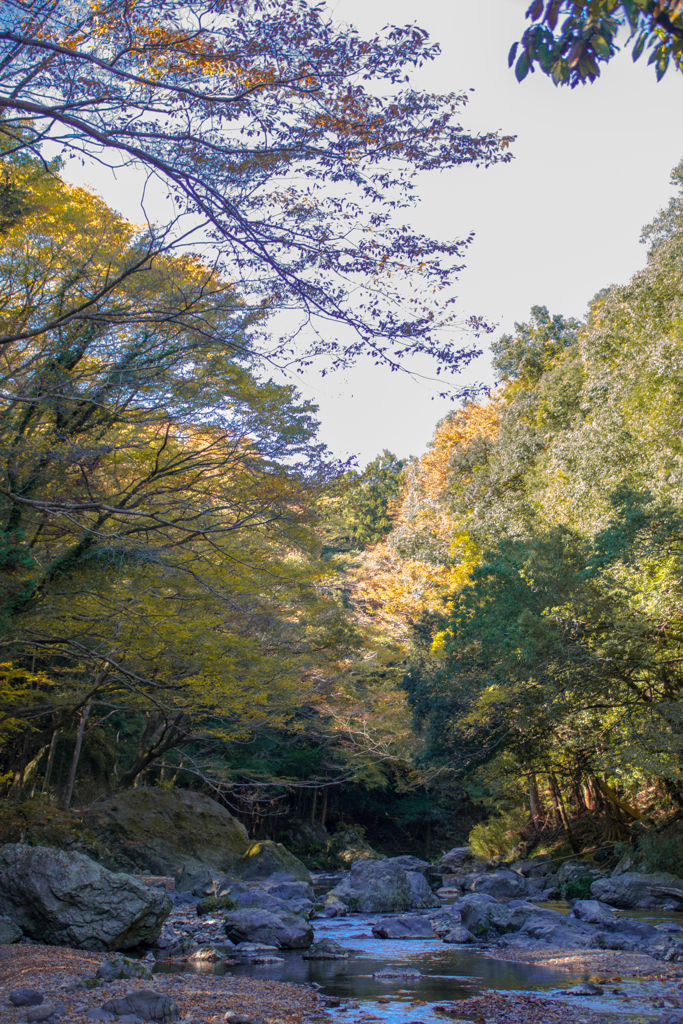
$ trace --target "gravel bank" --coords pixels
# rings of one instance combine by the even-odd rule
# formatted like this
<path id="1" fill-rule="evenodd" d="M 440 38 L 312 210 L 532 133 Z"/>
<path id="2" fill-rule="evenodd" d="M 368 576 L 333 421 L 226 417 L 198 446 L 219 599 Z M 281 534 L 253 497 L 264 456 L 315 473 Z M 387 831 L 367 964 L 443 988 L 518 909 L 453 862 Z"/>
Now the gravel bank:
<path id="1" fill-rule="evenodd" d="M 42 990 L 46 1002 L 56 1005 L 63 1022 L 85 1023 L 89 1011 L 100 1007 L 107 1000 L 141 988 L 150 988 L 174 998 L 180 1007 L 181 1020 L 217 1024 L 228 1010 L 262 1020 L 267 1024 L 303 1024 L 330 1020 L 320 996 L 304 986 L 267 980 L 193 973 L 179 974 L 156 974 L 148 981 L 129 979 L 107 983 L 96 982 L 95 987 L 84 987 L 82 982 L 93 978 L 98 966 L 108 958 L 106 954 L 88 953 L 64 947 L 20 944 L 0 947 L 0 1023 L 17 1024 L 25 1020 L 25 1011 L 11 1006 L 7 999 L 10 990 L 23 986 Z"/>

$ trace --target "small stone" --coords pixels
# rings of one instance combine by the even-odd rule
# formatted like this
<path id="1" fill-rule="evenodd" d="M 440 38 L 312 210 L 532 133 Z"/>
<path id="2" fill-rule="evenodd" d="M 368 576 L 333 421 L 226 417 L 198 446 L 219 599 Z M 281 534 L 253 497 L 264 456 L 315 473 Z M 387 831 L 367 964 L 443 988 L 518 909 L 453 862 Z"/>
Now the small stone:
<path id="1" fill-rule="evenodd" d="M 90 1010 L 86 1015 L 87 1020 L 102 1020 L 107 1021 L 113 1018 L 114 1014 L 101 1008 L 97 1008 Z"/>
<path id="2" fill-rule="evenodd" d="M 109 1000 L 103 1004 L 102 1009 L 119 1016 L 134 1015 L 141 1017 L 146 1021 L 150 1020 L 159 1021 L 165 1024 L 170 1021 L 177 1021 L 180 1016 L 179 1008 L 174 999 L 170 997 L 151 989 L 139 989 L 128 993 L 125 996 Z"/>
<path id="3" fill-rule="evenodd" d="M 15 1006 L 35 1006 L 43 1003 L 43 994 L 38 990 L 26 987 L 20 987 L 9 992 L 9 1001 Z"/>
<path id="4" fill-rule="evenodd" d="M 405 967 L 394 967 L 392 966 L 381 969 L 373 974 L 373 977 L 379 979 L 390 979 L 397 978 L 416 979 L 422 977 L 421 972 L 415 968 Z"/>
<path id="5" fill-rule="evenodd" d="M 51 1017 L 57 1012 L 55 1006 L 49 1003 L 42 1003 L 39 1005 L 35 1005 L 30 1007 L 27 1012 L 26 1017 L 28 1024 L 37 1024 Z"/>
<path id="6" fill-rule="evenodd" d="M 254 1017 L 232 1011 L 227 1011 L 225 1014 L 223 1019 L 230 1024 L 262 1024 L 264 1018 L 260 1017 Z"/>

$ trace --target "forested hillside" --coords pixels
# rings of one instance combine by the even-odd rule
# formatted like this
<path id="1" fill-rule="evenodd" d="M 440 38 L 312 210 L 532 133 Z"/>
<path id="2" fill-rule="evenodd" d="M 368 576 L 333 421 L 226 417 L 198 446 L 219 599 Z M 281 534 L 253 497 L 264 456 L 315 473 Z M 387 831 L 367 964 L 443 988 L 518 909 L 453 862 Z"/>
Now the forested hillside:
<path id="1" fill-rule="evenodd" d="M 683 473 L 680 423 L 683 412 L 681 272 L 683 249 L 683 167 L 672 174 L 679 193 L 643 234 L 649 249 L 647 267 L 628 284 L 599 291 L 584 323 L 534 308 L 530 320 L 493 345 L 499 385 L 489 401 L 454 412 L 438 426 L 430 453 L 412 467 L 390 543 L 379 555 L 387 560 L 386 587 L 403 576 L 384 607 L 401 607 L 411 631 L 411 657 L 404 683 L 429 763 L 447 766 L 465 786 L 503 814 L 497 823 L 530 839 L 534 828 L 562 832 L 569 847 L 625 838 L 633 821 L 683 809 L 681 709 L 681 640 Z"/>
<path id="2" fill-rule="evenodd" d="M 0 79 L 8 97 L 0 122 L 0 784 L 7 806 L 78 808 L 128 786 L 192 787 L 222 800 L 257 837 L 280 838 L 324 867 L 329 831 L 354 829 L 383 851 L 433 853 L 469 837 L 487 854 L 561 844 L 572 850 L 618 843 L 683 813 L 683 164 L 672 175 L 679 194 L 645 231 L 648 265 L 628 284 L 599 290 L 584 321 L 533 308 L 529 322 L 493 344 L 496 384 L 487 395 L 450 377 L 474 359 L 491 328 L 480 314 L 458 321 L 451 289 L 472 236 L 446 241 L 426 237 L 396 220 L 415 199 L 415 177 L 434 170 L 509 162 L 511 138 L 495 132 L 470 133 L 457 121 L 467 94 L 432 95 L 403 85 L 439 51 L 412 25 L 368 39 L 327 19 L 321 8 L 293 2 L 205 5 L 191 34 L 171 2 L 127 4 L 111 0 L 92 18 L 74 8 L 62 17 L 24 5 Z M 346 368 L 365 355 L 389 372 L 430 357 L 441 394 L 457 400 L 424 455 L 404 459 L 385 449 L 365 467 L 337 461 L 318 439 L 317 409 L 285 381 L 290 370 Z M 130 223 L 96 192 L 68 184 L 65 162 L 77 154 L 99 166 L 142 173 L 171 203 L 167 221 Z M 527 65 L 538 59 L 539 24 L 525 38 Z M 586 53 L 573 78 L 592 77 Z"/>

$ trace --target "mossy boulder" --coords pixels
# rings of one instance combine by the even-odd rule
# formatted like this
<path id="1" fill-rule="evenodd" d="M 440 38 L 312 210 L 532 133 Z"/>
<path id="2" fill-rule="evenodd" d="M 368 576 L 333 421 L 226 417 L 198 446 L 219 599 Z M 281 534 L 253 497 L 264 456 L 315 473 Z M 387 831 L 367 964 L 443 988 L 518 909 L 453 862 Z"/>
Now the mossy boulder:
<path id="1" fill-rule="evenodd" d="M 311 876 L 304 864 L 281 844 L 268 840 L 251 843 L 235 868 L 235 873 L 245 879 L 264 879 L 277 872 L 285 872 L 302 881 L 311 882 Z"/>
<path id="2" fill-rule="evenodd" d="M 222 806 L 207 796 L 190 790 L 141 787 L 123 792 L 93 805 L 85 814 L 84 822 L 88 829 L 99 841 L 110 849 L 119 866 L 130 869 L 132 864 L 137 872 L 172 876 L 190 862 L 201 863 L 218 872 L 233 872 L 250 846 L 245 827 Z"/>
<path id="3" fill-rule="evenodd" d="M 383 856 L 373 849 L 365 840 L 359 831 L 350 827 L 338 830 L 331 839 L 328 848 L 328 852 L 331 859 L 340 866 L 349 867 L 358 860 L 383 860 Z"/>

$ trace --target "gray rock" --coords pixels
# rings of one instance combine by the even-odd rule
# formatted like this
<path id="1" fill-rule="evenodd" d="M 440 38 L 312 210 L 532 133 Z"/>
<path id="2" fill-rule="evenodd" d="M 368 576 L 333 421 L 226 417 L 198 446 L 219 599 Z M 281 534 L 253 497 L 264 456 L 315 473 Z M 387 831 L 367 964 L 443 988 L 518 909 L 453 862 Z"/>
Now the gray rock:
<path id="1" fill-rule="evenodd" d="M 286 949 L 304 949 L 311 946 L 313 939 L 313 929 L 304 917 L 285 913 L 277 914 L 270 911 L 257 908 L 245 908 L 226 915 L 224 920 L 225 932 L 233 942 L 260 942 Z"/>
<path id="2" fill-rule="evenodd" d="M 188 958 L 190 962 L 209 962 L 213 963 L 221 961 L 225 958 L 225 954 L 213 946 L 206 946 L 199 949 Z"/>
<path id="3" fill-rule="evenodd" d="M 28 936 L 43 943 L 92 950 L 117 950 L 152 942 L 159 934 L 164 921 L 171 911 L 172 902 L 164 890 L 143 885 L 126 874 L 110 872 L 82 854 L 20 844 L 7 844 L 0 849 L 0 912 L 10 915 Z"/>
<path id="4" fill-rule="evenodd" d="M 452 848 L 448 853 L 444 854 L 437 865 L 437 869 L 443 874 L 447 874 L 456 873 L 474 861 L 474 857 L 468 846 Z"/>
<path id="5" fill-rule="evenodd" d="M 144 1019 L 138 1015 L 132 1014 L 124 1014 L 117 1018 L 117 1024 L 144 1024 Z"/>
<path id="6" fill-rule="evenodd" d="M 240 878 L 252 880 L 266 879 L 275 872 L 283 872 L 296 879 L 310 883 L 311 879 L 310 873 L 303 863 L 285 848 L 282 844 L 265 840 L 251 844 L 235 867 L 235 871 Z"/>
<path id="7" fill-rule="evenodd" d="M 559 990 L 561 994 L 576 996 L 593 996 L 602 995 L 604 990 L 598 985 L 588 982 L 584 983 L 581 983 L 568 989 L 563 990 Z"/>
<path id="8" fill-rule="evenodd" d="M 15 1006 L 35 1006 L 43 1003 L 43 993 L 39 990 L 27 987 L 21 987 L 10 991 L 9 998 L 10 1002 Z"/>
<path id="9" fill-rule="evenodd" d="M 103 1020 L 108 1021 L 113 1020 L 114 1014 L 99 1008 L 94 1008 L 86 1013 L 86 1019 L 91 1020 Z"/>
<path id="10" fill-rule="evenodd" d="M 432 907 L 441 907 L 440 899 L 434 895 L 425 877 L 422 873 L 415 871 L 407 871 L 406 875 L 412 894 L 413 900 L 412 905 L 413 909 L 424 909 Z"/>
<path id="11" fill-rule="evenodd" d="M 256 907 L 267 910 L 277 914 L 281 912 L 298 914 L 309 913 L 313 908 L 313 902 L 309 899 L 281 899 L 271 894 L 272 892 L 265 892 L 257 890 L 254 890 L 240 894 L 235 894 L 233 898 L 237 909 Z"/>
<path id="12" fill-rule="evenodd" d="M 562 946 L 568 948 L 584 948 L 590 941 L 593 934 L 593 929 L 586 925 L 582 926 L 579 922 L 570 927 L 565 917 L 566 924 L 549 919 L 546 914 L 539 914 L 528 918 L 519 933 L 522 939 L 528 938 L 554 946 Z"/>
<path id="13" fill-rule="evenodd" d="M 445 943 L 467 944 L 476 941 L 475 937 L 466 927 L 458 926 L 449 932 L 442 938 Z"/>
<path id="14" fill-rule="evenodd" d="M 430 870 L 431 866 L 428 862 L 411 855 L 402 855 L 396 857 L 388 858 L 391 862 L 399 864 L 406 872 L 419 872 L 425 877 Z"/>
<path id="15" fill-rule="evenodd" d="M 435 933 L 438 937 L 442 937 L 449 932 L 461 924 L 461 915 L 459 909 L 454 905 L 448 905 L 441 908 L 440 911 L 424 916 L 427 917 Z"/>
<path id="16" fill-rule="evenodd" d="M 523 876 L 507 869 L 502 869 L 488 873 L 474 873 L 467 875 L 464 881 L 465 888 L 473 892 L 487 894 L 496 899 L 503 898 L 514 899 L 523 896 L 527 890 L 527 883 Z"/>
<path id="17" fill-rule="evenodd" d="M 347 905 L 351 911 L 364 913 L 405 911 L 414 907 L 415 897 L 406 873 L 400 865 L 389 860 L 376 861 L 368 859 L 355 861 L 347 877 L 328 894 L 328 899 L 336 898 Z"/>
<path id="18" fill-rule="evenodd" d="M 416 915 L 405 915 L 396 917 L 386 918 L 372 927 L 372 934 L 379 938 L 390 939 L 432 939 L 436 937 L 434 928 L 427 918 Z"/>
<path id="19" fill-rule="evenodd" d="M 138 960 L 134 960 L 123 956 L 118 956 L 102 963 L 96 972 L 95 977 L 109 982 L 126 978 L 138 978 L 148 980 L 152 977 L 152 971 Z"/>
<path id="20" fill-rule="evenodd" d="M 239 942 L 231 952 L 238 955 L 246 955 L 263 952 L 277 951 L 279 947 L 263 943 L 251 942 Z"/>
<path id="21" fill-rule="evenodd" d="M 332 939 L 325 938 L 312 944 L 308 951 L 302 955 L 302 959 L 309 960 L 330 960 L 349 959 L 351 952 Z"/>
<path id="22" fill-rule="evenodd" d="M 634 908 L 661 907 L 672 897 L 668 895 L 654 895 L 648 890 L 655 886 L 668 886 L 683 889 L 683 880 L 673 875 L 664 873 L 644 874 L 637 872 L 627 872 L 621 875 L 596 880 L 591 887 L 591 893 L 594 898 L 613 907 L 625 909 Z"/>
<path id="23" fill-rule="evenodd" d="M 421 972 L 415 968 L 405 967 L 394 967 L 392 966 L 381 969 L 373 974 L 373 977 L 382 980 L 388 980 L 396 978 L 415 979 L 422 977 Z"/>
<path id="24" fill-rule="evenodd" d="M 4 920 L 0 920 L 0 945 L 16 943 L 23 937 L 23 933 L 19 926 L 10 921 Z"/>
<path id="25" fill-rule="evenodd" d="M 647 922 L 628 918 L 618 918 L 612 928 L 615 932 L 628 934 L 642 940 L 655 938 L 659 934 L 654 926 Z"/>
<path id="26" fill-rule="evenodd" d="M 339 899 L 328 895 L 325 900 L 324 909 L 323 913 L 325 917 L 330 918 L 345 916 L 347 916 L 349 912 L 349 907 Z"/>
<path id="27" fill-rule="evenodd" d="M 637 936 L 625 934 L 616 934 L 609 932 L 599 931 L 590 939 L 590 948 L 624 951 L 632 951 L 638 948 L 640 940 Z"/>
<path id="28" fill-rule="evenodd" d="M 556 873 L 556 869 L 553 859 L 545 855 L 539 855 L 527 860 L 521 860 L 516 862 L 511 865 L 510 869 L 522 875 L 528 879 L 534 878 L 539 879 L 545 878 Z"/>
<path id="29" fill-rule="evenodd" d="M 588 924 L 595 925 L 609 929 L 617 923 L 617 918 L 611 907 L 597 900 L 579 900 L 574 903 L 570 912 L 569 917 L 581 920 Z"/>
<path id="30" fill-rule="evenodd" d="M 480 938 L 489 935 L 489 933 L 500 934 L 515 930 L 511 923 L 511 911 L 487 894 L 477 894 L 468 895 L 460 900 L 455 905 L 460 913 L 462 925 L 474 935 Z"/>
<path id="31" fill-rule="evenodd" d="M 30 1024 L 38 1024 L 43 1021 L 47 1020 L 54 1015 L 57 1011 L 56 1007 L 52 1004 L 48 1003 L 42 1003 L 39 1005 L 29 1007 L 26 1014 L 26 1021 Z"/>
<path id="32" fill-rule="evenodd" d="M 118 998 L 108 1000 L 103 1004 L 102 1009 L 117 1016 L 132 1014 L 140 1017 L 146 1021 L 158 1021 L 164 1024 L 169 1021 L 175 1021 L 179 1019 L 180 1015 L 179 1007 L 175 1000 L 152 989 L 138 989 Z"/>
<path id="33" fill-rule="evenodd" d="M 683 1024 L 683 1011 L 676 1010 L 654 1018 L 649 1019 L 648 1024 Z"/>
<path id="34" fill-rule="evenodd" d="M 307 900 L 312 901 L 314 898 L 314 891 L 312 885 L 304 881 L 290 880 L 283 881 L 271 875 L 263 884 L 267 889 L 268 895 L 284 900 Z"/>

